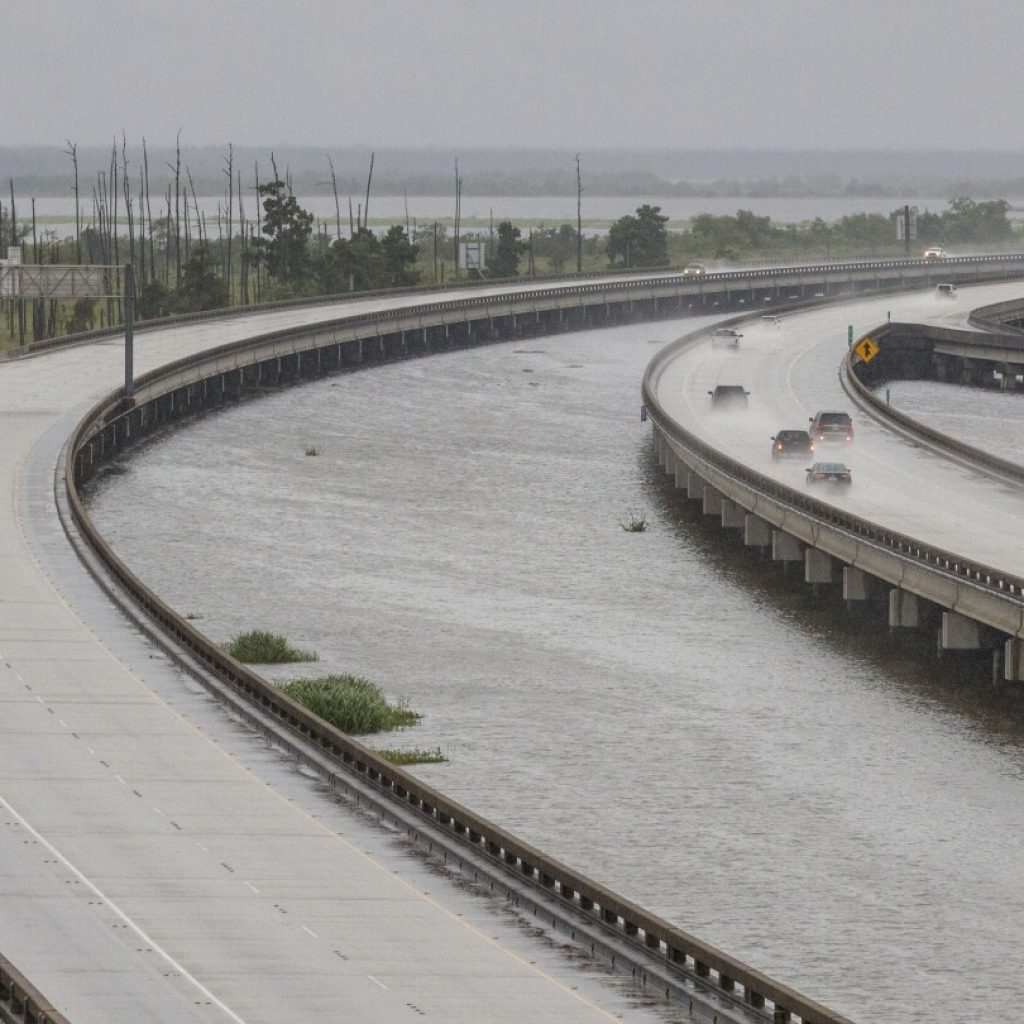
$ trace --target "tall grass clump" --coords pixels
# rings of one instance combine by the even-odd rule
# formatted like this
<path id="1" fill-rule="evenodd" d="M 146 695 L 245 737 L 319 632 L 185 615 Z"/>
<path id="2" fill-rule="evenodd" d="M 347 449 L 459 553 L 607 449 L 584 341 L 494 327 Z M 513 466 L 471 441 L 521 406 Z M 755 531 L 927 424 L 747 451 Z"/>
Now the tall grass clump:
<path id="1" fill-rule="evenodd" d="M 418 764 L 424 764 L 443 763 L 449 760 L 439 747 L 431 750 L 417 748 L 409 749 L 384 748 L 374 750 L 378 755 L 390 763 L 400 766 L 406 766 Z"/>
<path id="2" fill-rule="evenodd" d="M 631 510 L 629 519 L 619 523 L 623 530 L 627 532 L 645 532 L 649 525 L 644 512 L 639 510 Z"/>
<path id="3" fill-rule="evenodd" d="M 237 660 L 244 663 L 271 664 L 320 660 L 316 652 L 293 648 L 284 636 L 261 630 L 253 630 L 248 632 L 234 635 L 225 647 L 228 653 Z"/>
<path id="4" fill-rule="evenodd" d="M 405 702 L 389 703 L 380 688 L 369 680 L 351 675 L 330 675 L 319 678 L 302 678 L 279 684 L 282 691 L 321 718 L 344 732 L 359 735 L 379 732 L 415 724 L 422 717 L 408 708 Z"/>

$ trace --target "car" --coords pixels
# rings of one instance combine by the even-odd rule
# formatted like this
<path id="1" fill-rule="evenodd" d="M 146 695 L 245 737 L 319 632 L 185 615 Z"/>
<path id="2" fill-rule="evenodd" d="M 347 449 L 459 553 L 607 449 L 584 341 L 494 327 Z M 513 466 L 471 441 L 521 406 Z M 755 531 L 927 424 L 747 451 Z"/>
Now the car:
<path id="1" fill-rule="evenodd" d="M 924 250 L 922 258 L 926 261 L 937 261 L 947 259 L 947 253 L 942 247 L 936 246 L 931 246 Z"/>
<path id="2" fill-rule="evenodd" d="M 940 298 L 944 298 L 955 299 L 957 295 L 957 290 L 955 285 L 951 283 L 940 283 L 936 285 L 936 295 Z"/>
<path id="3" fill-rule="evenodd" d="M 735 329 L 722 327 L 715 329 L 712 333 L 712 345 L 724 345 L 738 346 L 739 340 L 744 336 Z"/>
<path id="4" fill-rule="evenodd" d="M 850 469 L 843 463 L 833 462 L 816 462 L 806 469 L 806 481 L 808 485 L 821 484 L 819 483 L 849 485 L 853 482 Z"/>
<path id="5" fill-rule="evenodd" d="M 762 324 L 768 326 L 774 326 L 776 327 L 781 326 L 782 320 L 781 316 L 774 314 L 761 315 L 760 319 Z"/>
<path id="6" fill-rule="evenodd" d="M 810 418 L 809 434 L 816 443 L 827 442 L 849 443 L 853 441 L 854 432 L 852 418 L 846 412 L 820 411 Z"/>
<path id="7" fill-rule="evenodd" d="M 776 459 L 804 455 L 815 451 L 815 446 L 808 432 L 801 429 L 784 429 L 778 431 L 776 435 L 772 435 L 772 458 Z"/>
<path id="8" fill-rule="evenodd" d="M 728 407 L 747 406 L 749 393 L 742 385 L 723 385 L 719 384 L 713 391 L 708 391 L 713 406 Z"/>
<path id="9" fill-rule="evenodd" d="M 707 273 L 705 268 L 701 263 L 692 262 L 683 267 L 682 274 L 685 277 L 694 277 L 703 276 Z"/>

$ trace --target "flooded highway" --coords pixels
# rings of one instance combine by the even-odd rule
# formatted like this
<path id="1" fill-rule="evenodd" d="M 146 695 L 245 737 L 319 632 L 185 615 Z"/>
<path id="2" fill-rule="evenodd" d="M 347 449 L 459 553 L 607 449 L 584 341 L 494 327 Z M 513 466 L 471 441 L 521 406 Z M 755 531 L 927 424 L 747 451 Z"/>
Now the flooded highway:
<path id="1" fill-rule="evenodd" d="M 665 917 L 858 1021 L 1015 1020 L 1024 965 L 1024 879 L 1020 823 L 1024 818 L 1024 705 L 953 659 L 935 660 L 929 640 L 891 642 L 877 619 L 847 614 L 842 604 L 742 550 L 672 491 L 653 457 L 649 428 L 639 422 L 641 375 L 657 348 L 701 323 L 687 320 L 529 340 L 400 363 L 283 391 L 212 416 L 154 442 L 106 476 L 91 503 L 96 523 L 140 577 L 217 641 L 256 626 L 277 631 L 321 655 L 315 670 L 363 674 L 425 715 L 413 730 L 370 740 L 380 746 L 441 747 L 449 761 L 413 769 L 445 792 Z M 1003 397 L 971 390 L 971 415 L 998 421 Z M 621 529 L 634 514 L 647 517 L 645 533 Z M 310 665 L 270 672 L 275 679 L 308 673 Z"/>

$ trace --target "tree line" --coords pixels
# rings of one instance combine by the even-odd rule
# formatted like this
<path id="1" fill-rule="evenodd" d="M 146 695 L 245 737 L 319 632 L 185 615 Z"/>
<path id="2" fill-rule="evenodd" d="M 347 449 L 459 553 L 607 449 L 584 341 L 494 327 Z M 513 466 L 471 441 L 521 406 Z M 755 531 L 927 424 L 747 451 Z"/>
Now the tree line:
<path id="1" fill-rule="evenodd" d="M 38 228 L 33 198 L 26 218 L 11 180 L 9 207 L 0 202 L 0 239 L 24 248 L 24 263 L 133 264 L 137 283 L 136 315 L 141 319 L 282 299 L 449 282 L 475 276 L 499 278 L 613 268 L 659 268 L 706 260 L 853 258 L 903 255 L 894 226 L 903 209 L 888 214 L 854 214 L 829 223 L 819 219 L 798 224 L 781 224 L 743 209 L 732 215 L 701 214 L 674 231 L 659 206 L 645 204 L 611 224 L 606 236 L 580 233 L 571 223 L 523 229 L 506 219 L 483 231 L 464 231 L 456 218 L 453 233 L 444 222 L 394 224 L 379 232 L 369 229 L 373 154 L 364 194 L 354 208 L 348 196 L 348 231 L 343 233 L 341 200 L 332 164 L 330 168 L 336 211 L 334 222 L 319 220 L 301 206 L 286 167 L 281 174 L 272 155 L 269 175 L 255 163 L 245 185 L 231 145 L 223 158 L 223 192 L 211 216 L 204 211 L 178 141 L 163 194 L 151 195 L 149 152 L 144 140 L 138 158 L 131 158 L 124 137 L 112 146 L 108 165 L 86 184 L 80 180 L 76 144 L 68 143 L 75 211 L 75 235 L 60 239 Z M 120 323 L 123 312 L 118 298 L 75 301 L 11 300 L 4 302 L 6 340 L 18 343 Z M 918 245 L 1006 245 L 1015 239 L 1006 200 L 976 201 L 960 195 L 943 211 L 918 216 Z M 457 249 L 461 242 L 484 242 L 487 260 L 482 271 L 460 268 Z M 462 193 L 456 168 L 456 198 Z"/>

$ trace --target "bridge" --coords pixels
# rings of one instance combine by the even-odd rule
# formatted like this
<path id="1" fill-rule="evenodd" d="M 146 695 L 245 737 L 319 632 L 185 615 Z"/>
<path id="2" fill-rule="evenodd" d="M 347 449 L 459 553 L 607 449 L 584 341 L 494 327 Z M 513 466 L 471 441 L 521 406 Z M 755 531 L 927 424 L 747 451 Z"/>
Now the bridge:
<path id="1" fill-rule="evenodd" d="M 423 1008 L 446 1019 L 595 1019 L 620 1009 L 599 986 L 580 994 L 559 963 L 538 969 L 511 939 L 487 939 L 491 924 L 473 904 L 425 894 L 405 859 L 360 852 L 367 835 L 345 839 L 356 828 L 345 814 L 328 825 L 286 771 L 267 768 L 195 686 L 183 686 L 180 664 L 293 757 L 397 826 L 546 922 L 706 1019 L 844 1019 L 558 863 L 318 723 L 225 656 L 122 566 L 83 513 L 76 490 L 102 462 L 167 423 L 274 383 L 492 339 L 703 309 L 740 310 L 816 297 L 941 280 L 990 280 L 1020 273 L 1020 257 L 996 257 L 944 267 L 898 263 L 748 272 L 695 282 L 668 275 L 474 289 L 437 298 L 414 293 L 287 309 L 154 329 L 140 334 L 137 401 L 128 405 L 116 391 L 95 402 L 118 379 L 120 351 L 109 338 L 1 367 L 0 398 L 6 441 L 0 460 L 4 522 L 0 538 L 0 697 L 5 705 L 0 773 L 5 863 L 13 865 L 3 899 L 13 918 L 12 956 L 54 1004 L 76 1010 L 71 1019 L 161 1018 L 251 1020 L 344 1007 L 369 1019 Z M 120 601 L 143 606 L 177 664 L 125 629 L 67 546 L 53 501 L 55 469 L 63 454 L 69 487 L 59 510 L 83 557 Z M 685 458 L 666 417 L 654 419 L 665 460 Z"/>

